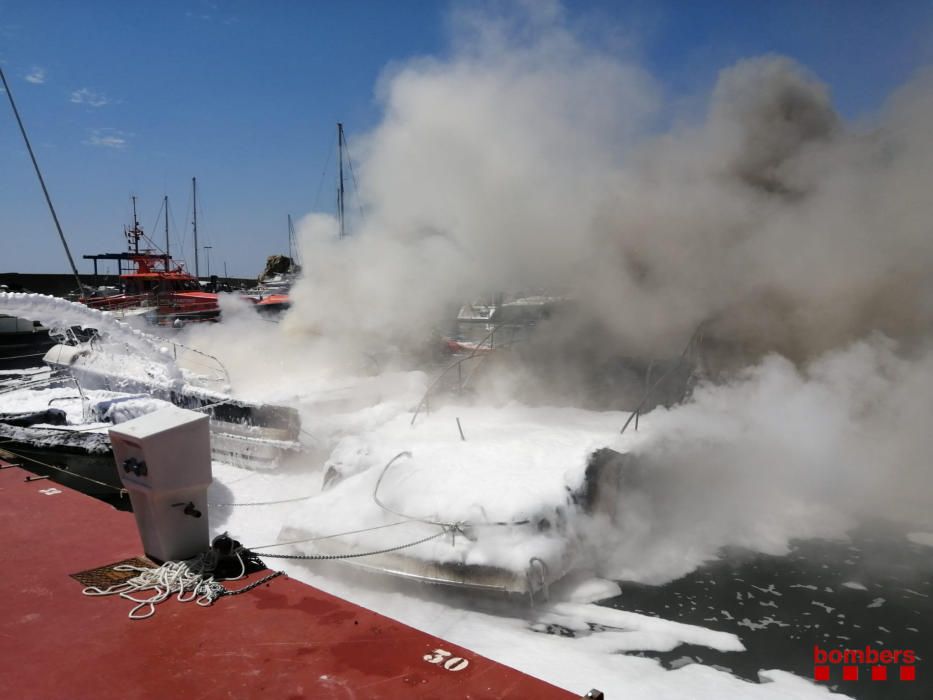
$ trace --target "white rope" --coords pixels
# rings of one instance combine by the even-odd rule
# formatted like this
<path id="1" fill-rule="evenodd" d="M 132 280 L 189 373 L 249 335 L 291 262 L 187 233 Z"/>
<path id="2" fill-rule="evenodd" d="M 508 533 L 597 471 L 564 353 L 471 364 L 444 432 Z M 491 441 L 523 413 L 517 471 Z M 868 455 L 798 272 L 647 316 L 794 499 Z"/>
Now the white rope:
<path id="1" fill-rule="evenodd" d="M 116 595 L 137 604 L 127 614 L 130 619 L 145 619 L 155 614 L 155 606 L 174 595 L 180 603 L 195 601 L 199 606 L 209 606 L 219 597 L 225 594 L 225 589 L 214 579 L 213 574 L 217 561 L 217 555 L 212 550 L 186 561 L 170 561 L 157 568 L 140 567 L 126 564 L 113 567 L 113 571 L 138 572 L 136 576 L 122 583 L 103 589 L 94 586 L 86 587 L 83 591 L 84 595 L 93 596 Z M 236 553 L 241 566 L 240 574 L 227 580 L 239 580 L 246 576 L 246 566 L 240 554 Z M 136 596 L 147 591 L 154 591 L 149 598 L 141 598 Z"/>

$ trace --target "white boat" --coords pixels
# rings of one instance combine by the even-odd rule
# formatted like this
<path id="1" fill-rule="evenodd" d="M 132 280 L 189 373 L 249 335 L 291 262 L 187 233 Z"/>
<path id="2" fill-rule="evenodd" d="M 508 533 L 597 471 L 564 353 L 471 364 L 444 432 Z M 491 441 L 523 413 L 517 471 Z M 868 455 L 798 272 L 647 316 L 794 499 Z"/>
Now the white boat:
<path id="1" fill-rule="evenodd" d="M 499 409 L 447 405 L 427 415 L 421 414 L 413 427 L 407 411 L 362 435 L 349 436 L 335 446 L 327 463 L 323 491 L 295 508 L 282 529 L 278 539 L 293 552 L 352 555 L 345 562 L 357 568 L 419 582 L 538 597 L 574 569 L 591 563 L 593 544 L 589 538 L 595 518 L 610 518 L 620 490 L 636 471 L 625 455 L 603 447 L 615 437 L 625 414 L 561 408 L 506 407 Z M 347 533 L 333 538 L 335 530 Z M 396 545 L 415 542 L 410 548 Z"/>
<path id="2" fill-rule="evenodd" d="M 300 420 L 296 410 L 287 407 L 254 403 L 231 396 L 227 372 L 216 359 L 190 348 L 131 328 L 108 313 L 95 310 L 77 303 L 42 295 L 0 294 L 0 309 L 7 308 L 41 320 L 52 327 L 68 329 L 61 334 L 69 337 L 69 342 L 56 344 L 47 351 L 43 359 L 57 382 L 66 377 L 82 391 L 99 390 L 122 396 L 144 396 L 210 415 L 215 457 L 229 463 L 258 468 L 273 467 L 276 460 L 300 451 Z M 94 327 L 90 340 L 82 341 L 70 331 L 72 326 Z M 85 426 L 73 426 L 76 433 L 94 432 Z"/>

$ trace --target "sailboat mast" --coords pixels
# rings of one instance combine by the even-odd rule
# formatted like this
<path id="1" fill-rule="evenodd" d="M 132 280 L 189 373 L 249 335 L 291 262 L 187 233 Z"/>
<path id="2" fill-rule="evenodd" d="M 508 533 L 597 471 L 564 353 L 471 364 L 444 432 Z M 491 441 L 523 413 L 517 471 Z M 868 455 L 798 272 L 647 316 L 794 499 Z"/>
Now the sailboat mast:
<path id="1" fill-rule="evenodd" d="M 165 223 L 166 258 L 170 257 L 170 249 L 169 226 L 168 198 L 166 194 L 164 197 Z"/>
<path id="2" fill-rule="evenodd" d="M 79 292 L 83 293 L 84 287 L 79 277 L 77 269 L 66 240 L 39 167 L 29 140 L 2 68 L 0 66 L 0 78 L 9 100 L 35 170 L 59 236 L 61 240 L 78 288 Z"/>
<path id="3" fill-rule="evenodd" d="M 192 177 L 193 201 L 193 229 L 195 253 L 195 277 L 200 280 L 199 269 L 198 238 L 197 231 L 197 201 L 196 178 Z"/>
<path id="4" fill-rule="evenodd" d="M 337 193 L 337 208 L 339 227 L 339 237 L 342 238 L 346 236 L 345 227 L 344 200 L 343 150 L 344 140 L 343 123 L 337 123 L 338 133 L 338 151 L 339 175 Z"/>

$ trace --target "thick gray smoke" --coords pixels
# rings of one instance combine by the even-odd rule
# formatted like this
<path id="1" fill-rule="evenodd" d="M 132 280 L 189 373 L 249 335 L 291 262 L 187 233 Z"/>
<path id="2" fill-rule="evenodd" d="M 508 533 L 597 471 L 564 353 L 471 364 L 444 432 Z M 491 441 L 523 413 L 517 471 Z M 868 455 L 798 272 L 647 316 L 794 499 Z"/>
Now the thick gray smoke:
<path id="1" fill-rule="evenodd" d="M 474 20 L 463 27 L 451 59 L 416 61 L 396 69 L 382 83 L 385 120 L 365 140 L 359 167 L 363 217 L 348 240 L 333 242 L 333 225 L 327 217 L 311 217 L 304 226 L 308 271 L 289 324 L 362 343 L 397 346 L 421 340 L 450 319 L 451 309 L 476 296 L 532 288 L 571 294 L 575 308 L 564 335 L 619 354 L 674 355 L 700 322 L 709 322 L 708 336 L 739 346 L 753 357 L 775 349 L 799 362 L 877 329 L 897 337 L 925 332 L 931 316 L 933 185 L 933 133 L 927 128 L 933 113 L 928 80 L 921 77 L 894 97 L 874 124 L 846 125 L 834 111 L 826 87 L 791 59 L 769 56 L 743 61 L 723 71 L 710 98 L 705 121 L 659 135 L 652 130 L 662 107 L 657 86 L 639 66 L 587 47 L 550 15 L 518 33 L 500 22 Z"/>
<path id="2" fill-rule="evenodd" d="M 776 56 L 752 57 L 722 71 L 699 123 L 672 119 L 656 81 L 635 63 L 584 44 L 553 10 L 520 25 L 474 16 L 458 25 L 450 58 L 413 60 L 390 71 L 379 88 L 385 118 L 366 138 L 356 138 L 361 211 L 348 238 L 337 241 L 334 218 L 316 213 L 302 221 L 305 273 L 283 328 L 295 338 L 317 338 L 346 359 L 390 350 L 403 357 L 446 329 L 461 303 L 498 292 L 537 289 L 568 296 L 570 304 L 535 332 L 549 375 L 590 390 L 579 378 L 612 358 L 672 358 L 701 326 L 707 366 L 715 383 L 703 383 L 686 405 L 647 417 L 653 436 L 639 454 L 654 474 L 635 505 L 626 502 L 624 525 L 610 530 L 621 561 L 639 561 L 639 571 L 615 569 L 614 574 L 657 580 L 681 573 L 728 543 L 778 550 L 790 537 L 836 532 L 855 515 L 933 512 L 928 420 L 933 411 L 933 355 L 929 339 L 933 315 L 933 79 L 919 74 L 866 123 L 850 124 L 835 112 L 827 87 L 794 61 Z M 499 383 L 500 394 L 522 384 L 520 380 Z M 662 133 L 658 123 L 677 124 Z"/>
<path id="3" fill-rule="evenodd" d="M 716 555 L 722 546 L 744 547 L 781 555 L 794 537 L 841 536 L 857 522 L 870 522 L 880 517 L 933 527 L 933 474 L 928 457 L 933 451 L 933 435 L 927 427 L 933 411 L 933 350 L 928 344 L 904 356 L 890 339 L 876 335 L 840 350 L 830 352 L 801 369 L 775 354 L 723 384 L 701 384 L 688 403 L 670 410 L 658 409 L 646 419 L 648 435 L 635 449 L 641 472 L 635 486 L 620 493 L 611 526 L 598 522 L 594 535 L 600 544 L 598 564 L 607 576 L 657 582 L 680 576 Z"/>

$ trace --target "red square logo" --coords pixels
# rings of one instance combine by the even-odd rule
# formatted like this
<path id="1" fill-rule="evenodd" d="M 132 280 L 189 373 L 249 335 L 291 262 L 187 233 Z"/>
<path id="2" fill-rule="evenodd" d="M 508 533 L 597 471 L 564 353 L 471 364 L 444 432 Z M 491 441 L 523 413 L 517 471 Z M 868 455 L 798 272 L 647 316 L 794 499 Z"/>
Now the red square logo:
<path id="1" fill-rule="evenodd" d="M 871 680 L 882 681 L 887 679 L 887 667 L 882 665 L 877 665 L 872 667 L 871 672 Z"/>
<path id="2" fill-rule="evenodd" d="M 828 665 L 818 665 L 814 667 L 814 679 L 817 681 L 829 681 L 830 675 L 830 670 Z M 903 666 L 902 669 L 903 672 Z"/>
<path id="3" fill-rule="evenodd" d="M 845 665 L 847 666 L 843 666 L 843 681 L 854 681 L 858 680 L 859 674 L 859 670 L 858 666 Z"/>
<path id="4" fill-rule="evenodd" d="M 900 666 L 900 680 L 905 681 L 914 681 L 916 677 L 915 672 L 915 666 Z"/>

